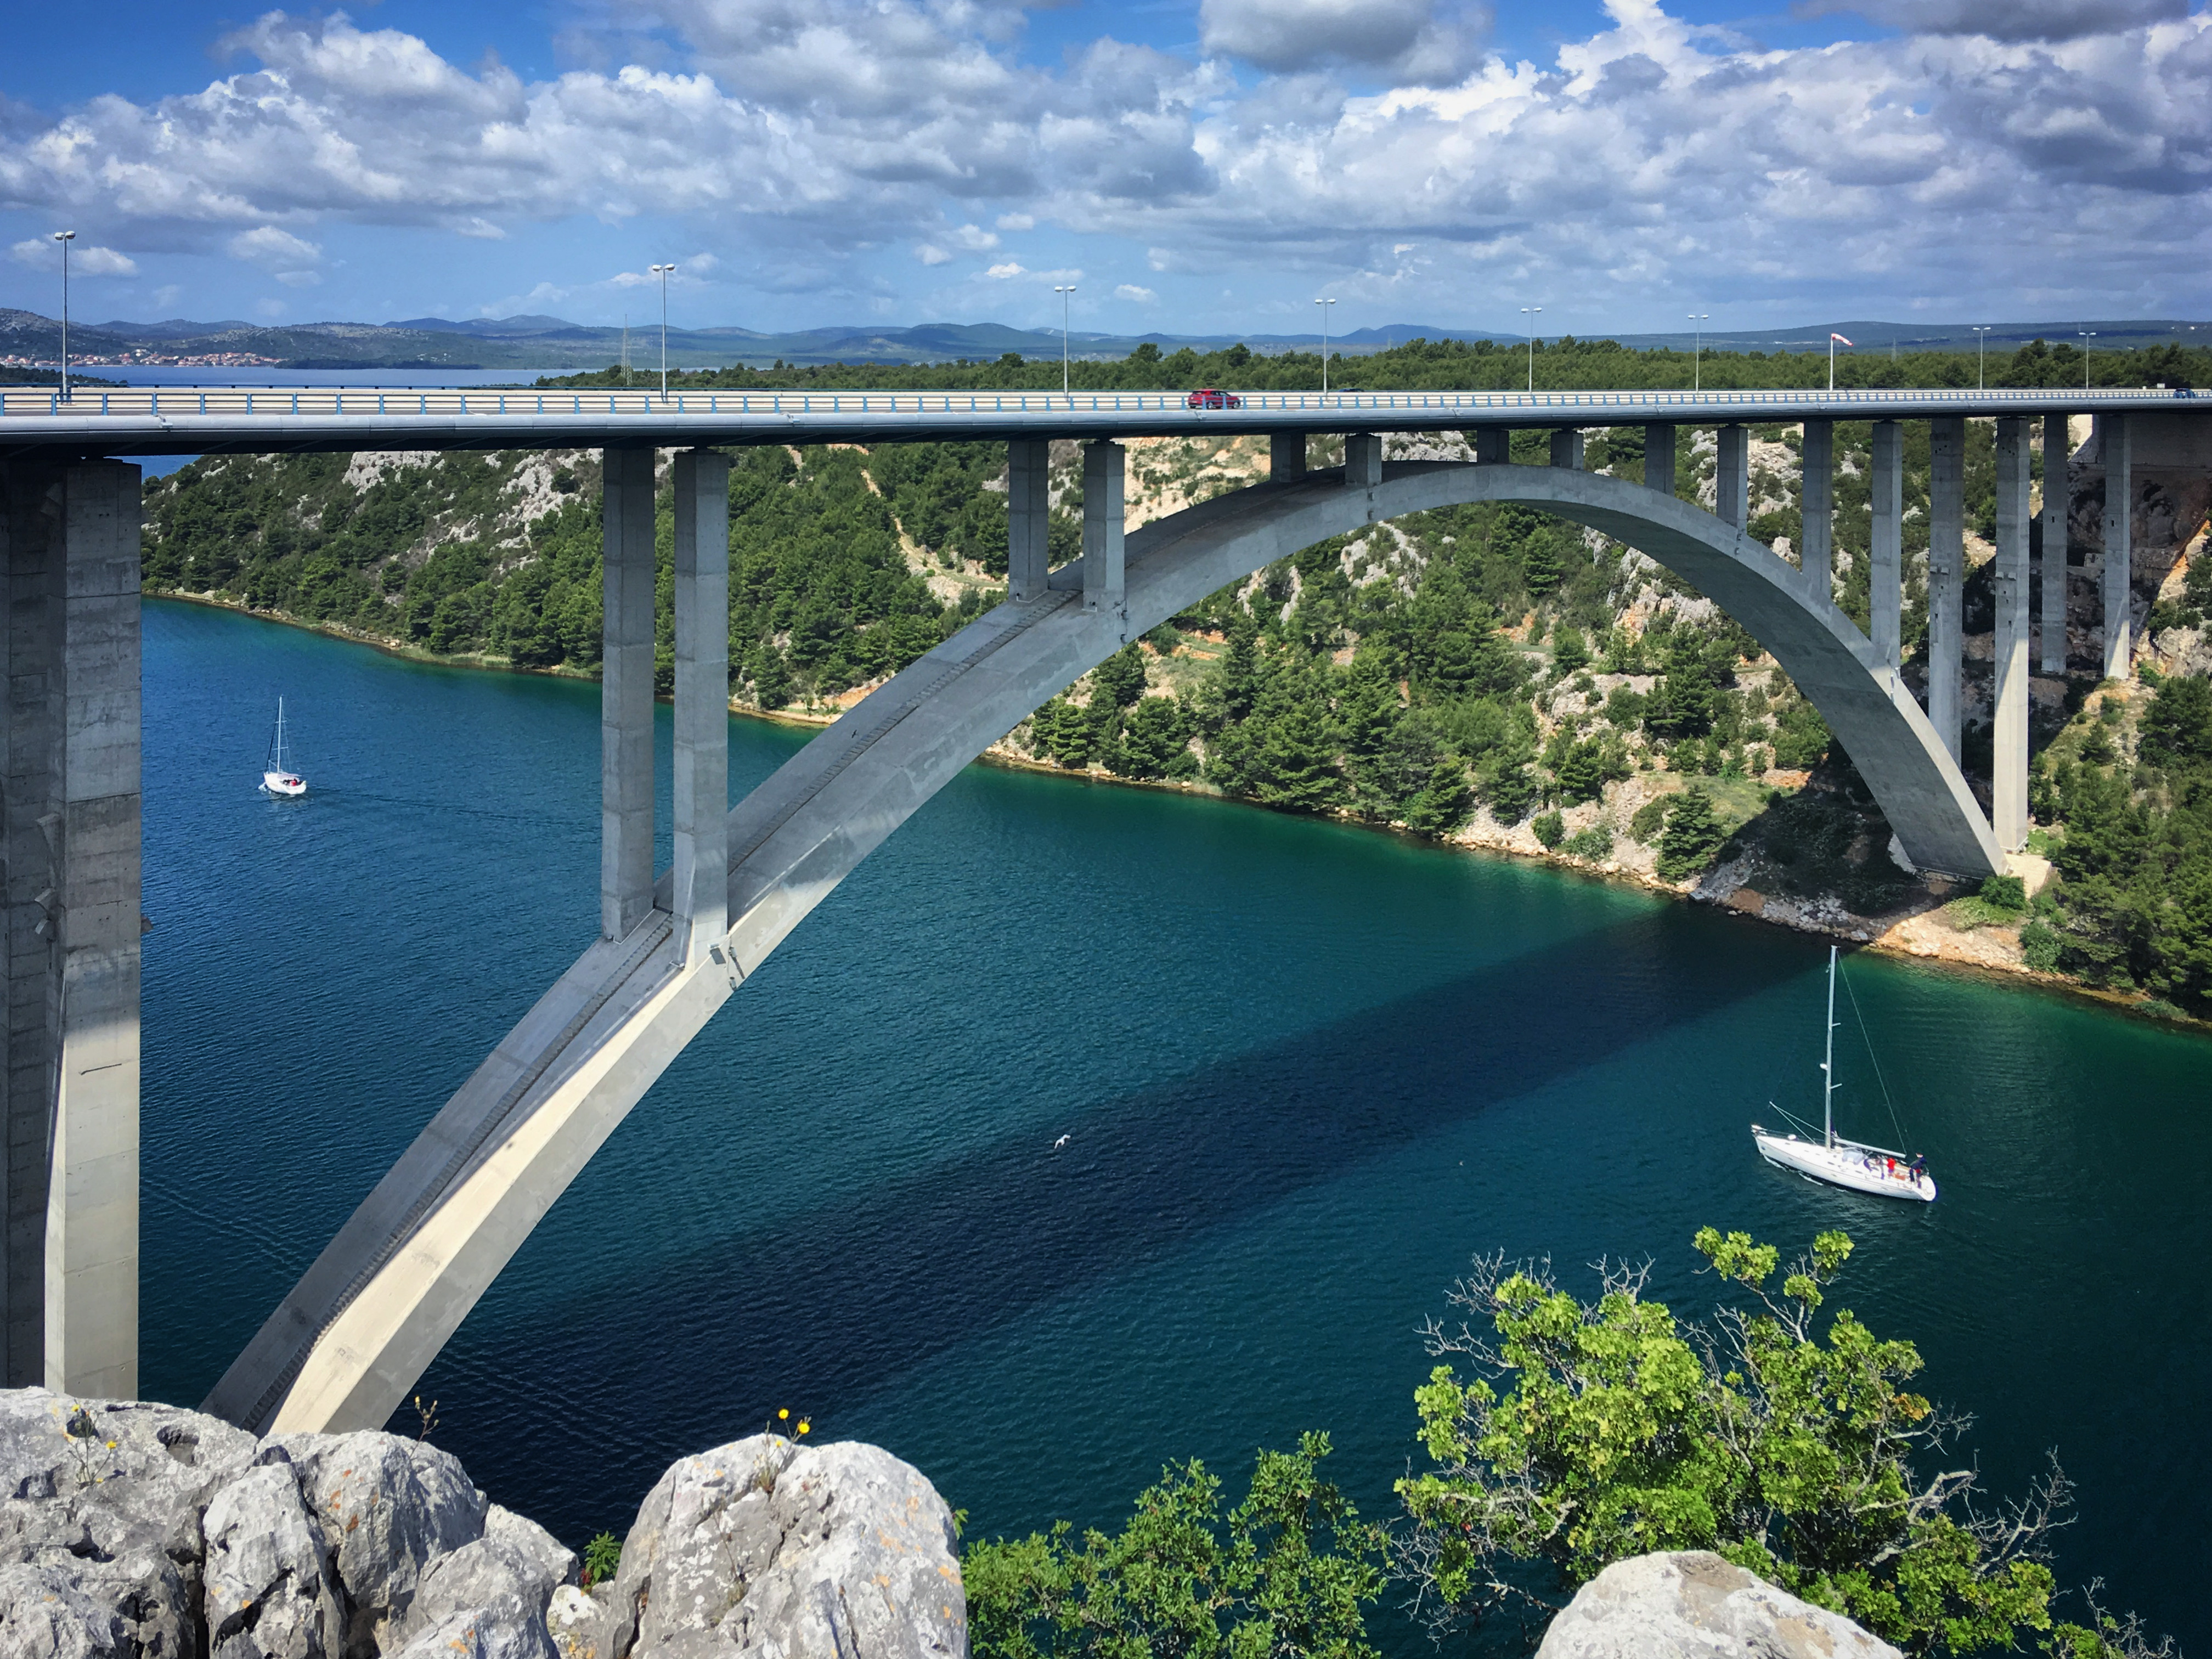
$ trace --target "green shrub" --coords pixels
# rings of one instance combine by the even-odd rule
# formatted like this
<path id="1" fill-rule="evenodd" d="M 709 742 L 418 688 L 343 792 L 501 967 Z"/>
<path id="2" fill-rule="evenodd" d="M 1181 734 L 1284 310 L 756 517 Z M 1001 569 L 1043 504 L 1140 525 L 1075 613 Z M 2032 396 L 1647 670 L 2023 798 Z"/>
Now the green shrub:
<path id="1" fill-rule="evenodd" d="M 2022 878 L 2006 874 L 1986 877 L 1980 884 L 1976 896 L 1994 907 L 2014 912 L 2025 911 L 2027 907 L 2027 898 Z"/>
<path id="2" fill-rule="evenodd" d="M 1565 836 L 1562 815 L 1555 810 L 1539 816 L 1531 825 L 1532 830 L 1540 843 L 1548 849 L 1558 848 Z"/>
<path id="3" fill-rule="evenodd" d="M 2021 931 L 2021 940 L 2025 964 L 2031 969 L 2043 972 L 2054 972 L 2059 968 L 2060 935 L 2045 922 L 2039 919 L 2028 922 Z"/>
<path id="4" fill-rule="evenodd" d="M 1649 800 L 1634 813 L 1630 820 L 1629 833 L 1636 841 L 1649 845 L 1658 833 L 1663 824 L 1670 800 L 1670 797 L 1660 796 Z"/>
<path id="5" fill-rule="evenodd" d="M 1663 880 L 1676 881 L 1707 868 L 1728 836 L 1713 811 L 1711 797 L 1703 787 L 1694 786 L 1676 799 L 1659 842 L 1656 871 Z"/>
<path id="6" fill-rule="evenodd" d="M 1601 861 L 1611 854 L 1613 846 L 1612 833 L 1601 823 L 1595 823 L 1565 839 L 1562 849 L 1571 856 L 1593 863 Z"/>
<path id="7" fill-rule="evenodd" d="M 623 1542 L 610 1531 L 603 1531 L 587 1542 L 583 1552 L 583 1568 L 586 1587 L 611 1580 L 617 1571 Z"/>

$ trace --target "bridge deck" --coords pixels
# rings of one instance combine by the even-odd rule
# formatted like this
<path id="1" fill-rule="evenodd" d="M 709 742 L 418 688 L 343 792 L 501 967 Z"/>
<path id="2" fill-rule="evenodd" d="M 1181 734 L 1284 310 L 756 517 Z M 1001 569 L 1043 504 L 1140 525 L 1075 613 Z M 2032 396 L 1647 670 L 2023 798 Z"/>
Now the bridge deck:
<path id="1" fill-rule="evenodd" d="M 1238 409 L 1193 410 L 1182 392 L 682 392 L 663 398 L 653 392 L 223 387 L 81 390 L 67 399 L 47 389 L 0 392 L 0 455 L 33 448 L 98 454 L 590 447 L 629 444 L 679 447 L 1062 437 L 1068 438 L 1577 426 L 1979 416 L 2212 408 L 2212 398 L 2168 389 L 1649 392 L 1382 392 L 1241 393 Z"/>

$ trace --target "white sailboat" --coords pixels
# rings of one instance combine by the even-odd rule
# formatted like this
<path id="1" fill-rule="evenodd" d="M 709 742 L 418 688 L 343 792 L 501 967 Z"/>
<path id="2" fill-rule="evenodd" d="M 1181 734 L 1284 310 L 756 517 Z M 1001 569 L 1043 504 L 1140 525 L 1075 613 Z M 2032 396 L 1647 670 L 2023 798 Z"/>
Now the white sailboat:
<path id="1" fill-rule="evenodd" d="M 283 702 L 279 696 L 275 732 L 262 781 L 262 788 L 271 795 L 288 798 L 303 796 L 307 791 L 306 781 L 292 770 L 286 762 L 285 748 Z"/>
<path id="2" fill-rule="evenodd" d="M 1937 1189 L 1921 1158 L 1837 1136 L 1833 1129 L 1832 1096 L 1835 1086 L 1833 1059 L 1834 1000 L 1839 952 L 1832 945 L 1828 981 L 1826 1054 L 1822 1063 L 1824 1121 L 1821 1140 L 1802 1139 L 1796 1134 L 1774 1134 L 1755 1123 L 1751 1127 L 1758 1152 L 1769 1163 L 1814 1180 L 1853 1190 L 1889 1197 L 1933 1202 Z"/>

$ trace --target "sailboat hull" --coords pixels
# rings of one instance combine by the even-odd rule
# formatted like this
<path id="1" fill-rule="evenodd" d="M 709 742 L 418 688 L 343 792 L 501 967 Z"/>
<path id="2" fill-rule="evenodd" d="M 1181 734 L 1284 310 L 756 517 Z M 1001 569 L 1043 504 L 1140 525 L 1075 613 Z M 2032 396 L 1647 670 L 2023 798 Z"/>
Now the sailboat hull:
<path id="1" fill-rule="evenodd" d="M 1832 1146 L 1767 1133 L 1754 1124 L 1753 1130 L 1756 1149 L 1767 1162 L 1816 1181 L 1851 1190 L 1894 1199 L 1932 1202 L 1936 1197 L 1936 1185 L 1926 1171 L 1913 1172 L 1905 1159 L 1881 1149 L 1839 1139 Z"/>
<path id="2" fill-rule="evenodd" d="M 289 798 L 302 797 L 307 790 L 303 779 L 295 775 L 271 770 L 264 773 L 262 786 L 264 791 L 273 795 Z"/>

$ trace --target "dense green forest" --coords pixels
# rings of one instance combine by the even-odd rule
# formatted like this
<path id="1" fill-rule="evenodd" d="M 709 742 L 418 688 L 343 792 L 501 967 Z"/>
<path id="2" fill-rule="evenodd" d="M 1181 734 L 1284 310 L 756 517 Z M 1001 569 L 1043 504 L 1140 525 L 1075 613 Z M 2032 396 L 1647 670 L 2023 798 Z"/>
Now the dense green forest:
<path id="1" fill-rule="evenodd" d="M 1748 851 L 1764 890 L 1877 917 L 1926 896 L 1884 855 L 1888 827 L 1816 713 L 1741 628 L 1634 550 L 1520 507 L 1479 504 L 1418 514 L 1310 547 L 1199 603 L 1047 703 L 1008 737 L 1006 751 L 1051 765 L 1205 788 L 1279 809 L 1338 814 L 1433 837 L 1461 833 L 1680 883 Z M 204 594 L 435 653 L 532 669 L 595 673 L 600 633 L 599 469 L 592 452 L 208 459 L 148 486 L 144 574 L 149 590 Z M 732 700 L 765 710 L 828 713 L 929 649 L 1002 596 L 1006 542 L 1003 448 L 985 443 L 757 448 L 735 453 L 731 487 Z M 2212 769 L 2198 678 L 2106 690 L 2077 678 L 2064 713 L 2039 720 L 2034 808 L 2059 878 L 2026 915 L 2002 884 L 1965 920 L 2017 927 L 2029 963 L 2212 1017 Z M 1263 477 L 1265 444 L 1251 439 L 1133 441 L 1130 501 L 1140 516 Z M 1868 619 L 1869 428 L 1838 424 L 1834 597 L 1863 627 Z M 1796 428 L 1753 428 L 1752 533 L 1785 550 L 1800 538 Z M 1921 671 L 1929 459 L 1925 423 L 1905 423 L 1908 678 Z M 1054 562 L 1077 552 L 1082 481 L 1075 445 L 1053 447 Z M 1969 425 L 1968 528 L 1993 534 L 1993 440 L 1987 422 Z M 2152 629 L 2197 628 L 2212 608 L 2212 560 L 2203 560 Z M 1593 434 L 1585 464 L 1640 482 L 1642 432 Z M 1712 486 L 1712 434 L 1698 431 L 1679 454 L 1678 492 L 1694 500 Z M 661 502 L 663 684 L 672 668 L 669 502 Z M 1968 580 L 1968 632 L 1990 627 L 1988 566 Z M 1966 769 L 1987 780 L 1989 734 L 1969 727 Z M 1514 458 L 1542 460 L 1546 434 L 1520 432 Z M 1337 458 L 1316 438 L 1315 465 Z"/>
<path id="2" fill-rule="evenodd" d="M 1626 389 L 1810 389 L 1827 385 L 1829 359 L 1816 352 L 1632 349 L 1613 341 L 1565 337 L 1534 343 L 1419 339 L 1360 356 L 1330 353 L 1329 383 L 1332 390 L 1520 390 L 1577 391 Z M 1844 352 L 1835 360 L 1835 384 L 1850 389 L 1990 386 L 2196 386 L 2212 384 L 2212 350 L 2168 344 L 2085 355 L 2069 343 L 2038 341 L 1984 362 L 1968 351 Z M 856 363 L 671 372 L 670 390 L 1060 390 L 1062 363 L 1008 353 L 994 360 L 922 365 Z M 1318 390 L 1322 378 L 1319 351 L 1258 354 L 1242 343 L 1202 354 L 1187 347 L 1167 354 L 1148 343 L 1125 358 L 1073 361 L 1066 368 L 1071 385 L 1082 391 L 1176 391 L 1210 386 L 1261 392 Z M 541 379 L 544 388 L 659 384 L 657 374 L 611 368 L 592 373 Z"/>

